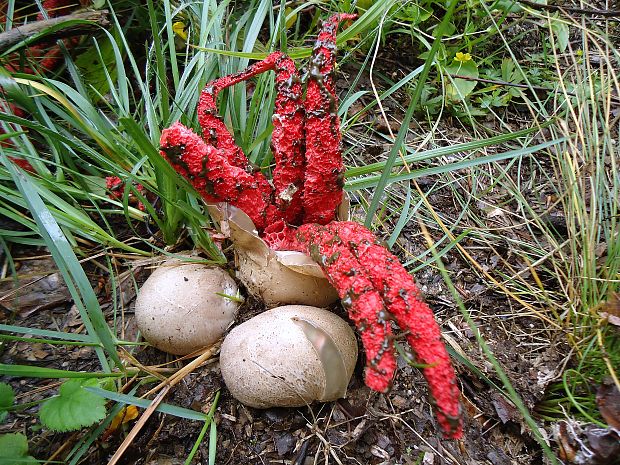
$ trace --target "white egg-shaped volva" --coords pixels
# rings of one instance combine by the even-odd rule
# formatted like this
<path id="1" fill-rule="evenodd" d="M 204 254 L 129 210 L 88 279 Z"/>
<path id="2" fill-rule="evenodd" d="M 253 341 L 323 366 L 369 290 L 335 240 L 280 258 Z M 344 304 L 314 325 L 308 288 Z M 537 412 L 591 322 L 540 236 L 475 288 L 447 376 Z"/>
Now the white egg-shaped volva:
<path id="1" fill-rule="evenodd" d="M 331 312 L 315 307 L 296 305 L 289 305 L 272 309 L 258 315 L 231 330 L 224 340 L 220 355 L 220 367 L 226 386 L 235 398 L 246 405 L 259 408 L 304 406 L 315 401 L 329 401 L 344 397 L 357 360 L 357 341 L 349 324 Z"/>
<path id="2" fill-rule="evenodd" d="M 233 278 L 220 268 L 176 260 L 167 262 L 156 269 L 142 286 L 135 303 L 135 312 L 136 322 L 145 340 L 155 347 L 163 351 L 178 355 L 184 355 L 215 343 L 234 320 L 238 307 L 237 293 L 238 288 Z"/>

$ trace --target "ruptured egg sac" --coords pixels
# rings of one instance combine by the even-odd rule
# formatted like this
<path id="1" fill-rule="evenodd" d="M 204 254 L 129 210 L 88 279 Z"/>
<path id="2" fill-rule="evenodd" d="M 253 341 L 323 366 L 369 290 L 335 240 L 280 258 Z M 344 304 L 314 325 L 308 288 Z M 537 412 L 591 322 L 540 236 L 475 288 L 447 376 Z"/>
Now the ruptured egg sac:
<path id="1" fill-rule="evenodd" d="M 357 360 L 357 341 L 349 324 L 333 313 L 320 308 L 300 305 L 289 305 L 272 309 L 258 315 L 231 330 L 225 339 L 220 352 L 220 367 L 226 386 L 236 399 L 249 406 L 259 408 L 304 406 L 315 401 L 329 401 L 344 397 Z"/>

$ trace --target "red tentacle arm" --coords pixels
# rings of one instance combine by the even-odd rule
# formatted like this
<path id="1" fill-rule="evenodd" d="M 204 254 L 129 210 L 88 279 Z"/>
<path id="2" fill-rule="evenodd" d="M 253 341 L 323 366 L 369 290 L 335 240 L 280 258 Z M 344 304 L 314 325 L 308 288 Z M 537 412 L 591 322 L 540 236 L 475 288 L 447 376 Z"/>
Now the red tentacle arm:
<path id="1" fill-rule="evenodd" d="M 207 143 L 223 150 L 227 155 L 231 164 L 245 169 L 250 165 L 246 157 L 236 144 L 221 119 L 217 114 L 216 97 L 221 90 L 246 80 L 263 72 L 274 70 L 276 74 L 276 91 L 275 110 L 273 118 L 272 150 L 276 164 L 273 175 L 273 181 L 275 189 L 275 202 L 282 217 L 291 224 L 300 224 L 302 217 L 302 200 L 305 158 L 303 152 L 303 128 L 304 118 L 303 105 L 301 100 L 303 91 L 300 79 L 294 63 L 289 57 L 279 52 L 274 52 L 261 61 L 253 64 L 244 71 L 215 80 L 208 84 L 201 94 L 198 107 L 199 122 L 203 130 L 203 138 Z"/>
<path id="2" fill-rule="evenodd" d="M 260 232 L 267 226 L 277 219 L 277 209 L 272 204 L 272 187 L 261 173 L 250 174 L 241 168 L 231 165 L 222 151 L 208 145 L 195 132 L 179 123 L 174 123 L 171 127 L 162 131 L 160 142 L 160 153 L 172 166 L 176 171 L 187 179 L 207 202 L 217 202 L 226 201 L 243 210 L 252 220 Z"/>
<path id="3" fill-rule="evenodd" d="M 375 236 L 362 225 L 352 222 L 333 222 L 327 225 L 310 224 L 304 225 L 288 236 L 288 241 L 281 244 L 284 248 L 303 252 L 311 256 L 322 268 L 339 295 L 362 336 L 362 341 L 369 357 L 365 381 L 369 387 L 384 392 L 389 388 L 395 367 L 394 356 L 389 327 L 391 321 L 397 322 L 401 329 L 407 332 L 407 339 L 415 353 L 418 362 L 425 365 L 423 372 L 429 385 L 430 393 L 436 408 L 437 419 L 446 437 L 456 439 L 462 436 L 459 393 L 454 370 L 441 338 L 440 330 L 429 306 L 420 300 L 420 294 L 412 278 L 396 257 L 379 244 Z"/>
<path id="4" fill-rule="evenodd" d="M 219 78 L 207 84 L 201 93 L 197 109 L 199 123 L 203 132 L 203 138 L 207 144 L 222 150 L 230 165 L 244 169 L 249 173 L 253 172 L 253 167 L 240 147 L 238 147 L 222 118 L 218 113 L 216 99 L 221 90 L 248 79 L 252 76 L 274 68 L 269 56 L 264 60 L 254 64 L 242 72 Z"/>
<path id="5" fill-rule="evenodd" d="M 276 95 L 271 146 L 276 165 L 273 174 L 273 180 L 275 191 L 275 202 L 284 220 L 291 224 L 297 225 L 301 224 L 303 217 L 303 202 L 302 204 L 305 164 L 304 143 L 303 143 L 305 115 L 302 101 L 303 87 L 294 63 L 288 56 L 281 56 L 276 63 Z"/>
<path id="6" fill-rule="evenodd" d="M 333 16 L 325 22 L 315 44 L 309 68 L 305 105 L 306 115 L 305 133 L 306 153 L 306 170 L 304 186 L 304 208 L 305 212 L 304 223 L 315 223 L 326 224 L 335 219 L 336 210 L 342 199 L 344 168 L 341 155 L 341 143 L 340 124 L 337 112 L 338 105 L 334 84 L 330 75 L 335 63 L 335 47 L 336 33 L 339 22 L 350 19 L 355 19 L 356 15 L 340 14 Z"/>

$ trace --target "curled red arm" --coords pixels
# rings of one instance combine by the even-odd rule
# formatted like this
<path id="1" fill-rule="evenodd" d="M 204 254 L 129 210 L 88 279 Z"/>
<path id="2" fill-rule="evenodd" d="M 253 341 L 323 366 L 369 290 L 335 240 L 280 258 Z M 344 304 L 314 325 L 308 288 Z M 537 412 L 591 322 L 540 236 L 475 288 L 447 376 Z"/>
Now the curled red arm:
<path id="1" fill-rule="evenodd" d="M 172 166 L 176 171 L 187 179 L 207 202 L 229 202 L 246 212 L 260 232 L 273 221 L 276 216 L 276 210 L 272 203 L 272 188 L 264 176 L 260 173 L 249 174 L 244 169 L 230 164 L 222 151 L 208 145 L 195 132 L 179 123 L 175 123 L 163 131 L 160 140 L 160 153 Z"/>
<path id="2" fill-rule="evenodd" d="M 423 372 L 427 380 L 439 423 L 447 438 L 460 438 L 462 434 L 460 395 L 454 370 L 441 338 L 440 330 L 428 305 L 421 301 L 419 292 L 412 278 L 395 256 L 379 244 L 375 236 L 362 225 L 352 222 L 333 222 L 327 225 L 307 224 L 288 234 L 288 242 L 281 244 L 284 248 L 304 252 L 317 261 L 336 290 L 360 332 L 368 358 L 366 382 L 369 387 L 384 392 L 389 388 L 395 368 L 394 351 L 391 339 L 390 323 L 394 320 L 407 335 L 407 340 L 415 353 L 417 362 L 425 365 Z"/>

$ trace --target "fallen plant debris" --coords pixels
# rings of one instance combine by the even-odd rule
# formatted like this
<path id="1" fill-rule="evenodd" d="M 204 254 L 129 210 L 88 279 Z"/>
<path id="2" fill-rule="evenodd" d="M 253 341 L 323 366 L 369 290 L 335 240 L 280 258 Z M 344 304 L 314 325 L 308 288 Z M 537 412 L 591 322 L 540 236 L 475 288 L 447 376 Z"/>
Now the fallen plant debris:
<path id="1" fill-rule="evenodd" d="M 427 379 L 440 426 L 447 438 L 462 438 L 461 408 L 455 374 L 432 311 L 420 298 L 420 294 L 412 278 L 396 257 L 379 244 L 375 235 L 356 222 L 336 221 L 336 210 L 343 197 L 343 170 L 337 101 L 331 76 L 335 62 L 335 40 L 338 22 L 355 19 L 354 15 L 338 14 L 325 21 L 314 48 L 307 77 L 306 99 L 302 100 L 302 81 L 291 59 L 277 51 L 245 71 L 219 79 L 205 86 L 198 107 L 198 115 L 203 134 L 202 138 L 178 122 L 161 132 L 160 152 L 179 174 L 187 178 L 207 202 L 227 202 L 242 210 L 250 217 L 261 236 L 272 249 L 301 251 L 315 259 L 335 289 L 360 333 L 367 355 L 366 384 L 374 390 L 385 392 L 390 388 L 396 366 L 391 323 L 396 322 L 406 334 Z M 277 94 L 272 147 L 276 164 L 273 177 L 273 187 L 263 174 L 253 168 L 217 114 L 215 98 L 220 90 L 269 70 L 275 70 Z"/>

